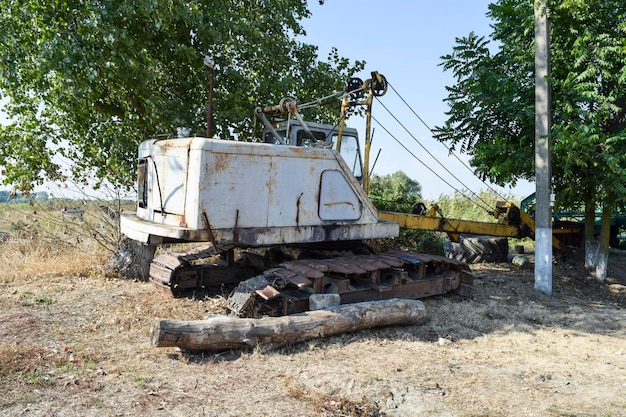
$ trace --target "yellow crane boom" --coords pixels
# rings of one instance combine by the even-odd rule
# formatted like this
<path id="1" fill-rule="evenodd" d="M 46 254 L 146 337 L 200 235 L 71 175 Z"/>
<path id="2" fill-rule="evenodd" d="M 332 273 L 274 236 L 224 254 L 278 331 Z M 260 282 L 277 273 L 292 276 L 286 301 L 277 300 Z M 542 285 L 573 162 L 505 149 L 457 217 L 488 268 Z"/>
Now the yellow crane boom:
<path id="1" fill-rule="evenodd" d="M 419 230 L 445 232 L 454 241 L 458 241 L 460 234 L 465 234 L 517 238 L 522 238 L 526 237 L 534 239 L 535 222 L 533 218 L 510 202 L 498 202 L 493 213 L 498 222 L 486 222 L 447 218 L 443 215 L 436 204 L 422 215 L 384 211 L 379 211 L 379 219 L 398 223 L 401 228 Z M 564 249 L 568 240 L 565 236 L 578 235 L 582 232 L 579 228 L 563 226 L 555 226 L 553 230 L 552 244 L 554 249 L 560 250 Z"/>

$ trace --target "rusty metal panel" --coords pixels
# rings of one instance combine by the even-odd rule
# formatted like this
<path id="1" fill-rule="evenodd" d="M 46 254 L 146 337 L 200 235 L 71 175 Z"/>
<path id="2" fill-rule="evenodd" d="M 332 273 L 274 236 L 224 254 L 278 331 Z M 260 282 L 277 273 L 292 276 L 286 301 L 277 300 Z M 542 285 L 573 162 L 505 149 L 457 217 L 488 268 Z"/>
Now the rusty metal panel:
<path id="1" fill-rule="evenodd" d="M 325 260 L 327 264 L 330 271 L 345 274 L 364 274 L 368 272 L 365 269 L 361 268 L 350 260 L 350 258 L 333 258 Z"/>
<path id="2" fill-rule="evenodd" d="M 286 268 L 299 273 L 305 277 L 314 279 L 317 278 L 321 278 L 325 275 L 322 271 L 316 268 L 312 267 L 301 261 L 290 261 L 279 264 L 279 266 Z"/>
<path id="3" fill-rule="evenodd" d="M 390 267 L 394 267 L 398 268 L 403 266 L 404 262 L 399 258 L 389 253 L 382 253 L 384 254 L 379 254 L 377 255 L 378 259 L 385 263 Z"/>
<path id="4" fill-rule="evenodd" d="M 270 285 L 268 285 L 262 289 L 259 289 L 254 292 L 263 298 L 263 299 L 268 300 L 275 298 L 280 295 L 280 292 Z"/>
<path id="5" fill-rule="evenodd" d="M 191 151 L 201 154 L 201 167 L 190 166 L 189 181 L 198 179 L 200 187 L 197 193 L 197 203 L 189 198 L 188 205 L 190 227 L 194 224 L 201 228 L 200 221 L 194 222 L 191 218 L 201 213 L 194 213 L 195 207 L 206 212 L 211 226 L 216 229 L 233 228 L 264 228 L 317 225 L 321 223 L 317 213 L 317 196 L 321 171 L 335 165 L 333 156 L 329 150 L 220 140 L 199 139 L 192 146 L 199 148 Z"/>
<path id="6" fill-rule="evenodd" d="M 294 263 L 296 263 L 297 262 L 310 267 L 313 269 L 316 269 L 322 272 L 326 272 L 328 271 L 328 267 L 324 260 L 320 260 L 310 259 L 311 260 L 306 260 L 290 261 Z"/>
<path id="7" fill-rule="evenodd" d="M 301 275 L 296 275 L 287 279 L 288 282 L 300 288 L 311 286 L 313 282 L 307 278 Z"/>
<path id="8" fill-rule="evenodd" d="M 172 291 L 171 287 L 168 286 L 154 280 L 151 280 L 151 284 L 152 283 L 154 288 L 159 292 L 170 297 L 174 297 L 174 293 Z"/>
<path id="9" fill-rule="evenodd" d="M 218 242 L 245 247 L 263 246 L 277 244 L 332 241 L 343 240 L 356 240 L 368 238 L 383 238 L 391 236 L 397 236 L 399 232 L 398 224 L 387 222 L 379 222 L 375 224 L 354 224 L 344 225 L 259 228 L 236 229 L 232 228 L 222 229 L 198 229 L 160 224 L 142 219 L 134 212 L 123 212 L 120 217 L 122 232 L 127 236 L 138 241 L 157 244 L 161 243 L 187 241 L 205 242 L 212 240 L 211 235 Z"/>
<path id="10" fill-rule="evenodd" d="M 318 212 L 320 185 L 322 173 L 328 170 L 336 170 L 348 188 L 360 188 L 351 173 L 342 171 L 346 168 L 338 162 L 336 153 L 330 149 L 287 146 L 196 138 L 191 145 L 190 153 L 200 155 L 199 166 L 195 166 L 196 159 L 190 158 L 187 210 L 188 227 L 204 228 L 200 220 L 192 219 L 200 214 L 201 210 L 205 211 L 212 228 L 216 229 L 237 228 L 241 229 L 320 226 L 328 223 L 319 217 Z M 349 220 L 355 220 L 357 224 L 374 224 L 378 222 L 377 213 L 365 195 L 366 201 L 358 204 L 369 205 L 370 209 L 359 216 L 351 216 Z M 281 236 L 275 235 L 275 243 L 282 243 Z M 197 179 L 198 186 L 192 182 Z"/>
<path id="11" fill-rule="evenodd" d="M 187 265 L 189 263 L 174 254 L 165 253 L 160 255 L 153 260 L 153 263 L 159 264 L 172 270 L 182 265 Z"/>
<path id="12" fill-rule="evenodd" d="M 148 205 L 156 211 L 162 210 L 173 215 L 184 216 L 185 212 L 186 180 L 186 174 L 188 170 L 188 148 L 187 143 L 183 142 L 168 141 L 168 146 L 160 146 L 160 141 L 149 147 L 148 176 L 148 189 L 149 201 Z M 157 213 L 158 216 L 164 217 L 161 213 Z"/>
<path id="13" fill-rule="evenodd" d="M 291 278 L 299 275 L 298 273 L 288 269 L 284 268 L 274 268 L 266 272 L 266 275 L 276 278 L 278 278 L 285 282 Z"/>
<path id="14" fill-rule="evenodd" d="M 152 279 L 164 284 L 170 282 L 173 273 L 172 269 L 167 268 L 157 264 L 153 262 L 150 266 L 149 274 Z"/>
<path id="15" fill-rule="evenodd" d="M 386 263 L 382 261 L 375 255 L 358 255 L 353 257 L 352 256 L 353 261 L 359 265 L 362 268 L 368 271 L 374 271 L 376 270 L 385 269 L 389 267 Z"/>

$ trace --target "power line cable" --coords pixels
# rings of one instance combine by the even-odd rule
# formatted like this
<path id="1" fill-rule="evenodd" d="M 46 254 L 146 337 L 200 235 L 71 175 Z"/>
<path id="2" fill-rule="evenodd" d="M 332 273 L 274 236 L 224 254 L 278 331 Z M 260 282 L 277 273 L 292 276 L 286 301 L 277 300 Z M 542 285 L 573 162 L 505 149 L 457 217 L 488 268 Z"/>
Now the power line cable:
<path id="1" fill-rule="evenodd" d="M 491 205 L 473 191 L 446 167 L 420 142 L 398 118 L 379 100 L 378 100 L 380 104 L 389 114 L 413 139 L 419 146 L 451 176 L 460 184 L 468 190 L 474 197 L 482 202 L 488 207 Z M 427 165 L 420 161 L 428 169 L 435 175 L 459 193 L 462 194 L 457 188 L 452 186 L 439 175 L 431 168 Z M 466 196 L 463 196 L 483 209 L 485 208 Z M 491 210 L 486 209 L 487 212 L 491 213 Z M 397 142 L 400 143 L 398 139 L 394 137 Z M 375 121 L 380 125 L 381 122 Z M 407 149 L 403 144 L 400 145 Z M 390 132 L 383 127 L 388 133 Z"/>
<path id="2" fill-rule="evenodd" d="M 371 116 L 374 121 L 384 130 L 385 130 L 389 136 L 393 139 L 403 148 L 415 159 L 423 165 L 427 169 L 442 181 L 463 197 L 487 212 L 491 214 L 493 212 L 488 208 L 486 208 L 478 203 L 458 189 L 432 169 L 430 166 L 423 161 L 417 156 L 394 135 L 383 125 L 373 116 Z M 484 203 L 489 207 L 488 203 L 478 197 Z"/>
<path id="3" fill-rule="evenodd" d="M 489 188 L 493 192 L 500 198 L 504 200 L 509 200 L 503 196 L 496 190 L 483 180 L 476 176 L 473 170 L 463 161 L 444 143 L 440 142 L 448 151 L 450 155 L 452 155 L 474 176 Z M 431 134 L 435 134 L 433 130 L 415 111 L 401 95 L 397 91 L 390 83 L 388 83 L 391 88 L 394 92 L 406 106 L 424 126 L 428 129 Z"/>

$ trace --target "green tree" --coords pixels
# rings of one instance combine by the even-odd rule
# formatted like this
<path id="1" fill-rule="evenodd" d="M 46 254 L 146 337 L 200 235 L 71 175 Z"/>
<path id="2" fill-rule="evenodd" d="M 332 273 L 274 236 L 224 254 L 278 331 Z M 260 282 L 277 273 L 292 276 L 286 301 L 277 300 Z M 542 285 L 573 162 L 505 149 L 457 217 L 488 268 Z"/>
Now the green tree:
<path id="1" fill-rule="evenodd" d="M 372 175 L 370 182 L 369 196 L 379 210 L 407 213 L 413 213 L 421 202 L 422 198 L 421 194 L 422 188 L 419 182 L 410 178 L 402 171 L 397 171 L 391 174 L 383 175 Z M 374 245 L 378 251 L 384 251 L 396 248 L 434 254 L 443 255 L 443 241 L 440 234 L 429 231 L 405 229 L 401 229 L 398 238 L 394 240 L 386 239 L 376 239 Z"/>
<path id="2" fill-rule="evenodd" d="M 215 134 L 224 137 L 250 138 L 254 129 L 253 112 L 256 105 L 275 104 L 281 97 L 290 96 L 303 103 L 341 89 L 345 80 L 364 66 L 362 62 L 350 62 L 333 50 L 325 62 L 318 59 L 316 47 L 299 41 L 298 35 L 306 35 L 299 21 L 310 14 L 305 0 L 193 0 L 182 2 L 171 0 L 69 0 L 65 1 L 5 0 L 0 17 L 0 97 L 10 99 L 5 109 L 12 122 L 0 129 L 0 163 L 6 183 L 27 190 L 40 181 L 61 179 L 57 155 L 65 156 L 74 163 L 72 180 L 80 182 L 91 175 L 126 187 L 134 182 L 134 163 L 138 143 L 157 134 L 171 134 L 178 127 L 188 127 L 197 135 L 204 135 L 211 72 L 204 64 L 204 56 L 212 57 L 215 70 Z M 327 120 L 338 115 L 327 108 L 307 117 Z"/>
<path id="3" fill-rule="evenodd" d="M 552 25 L 551 38 L 553 103 L 552 108 L 554 126 L 551 135 L 554 186 L 559 204 L 568 207 L 585 207 L 588 214 L 586 222 L 592 225 L 597 204 L 601 207 L 608 222 L 612 208 L 626 199 L 626 48 L 623 41 L 626 36 L 626 3 L 616 0 L 548 0 L 549 18 Z M 530 179 L 534 178 L 534 0 L 499 0 L 489 6 L 488 16 L 494 20 L 491 41 L 473 34 L 457 40 L 452 53 L 443 57 L 443 68 L 453 72 L 457 83 L 448 89 L 449 118 L 444 125 L 435 129 L 437 139 L 448 142 L 471 155 L 471 162 L 480 176 L 500 184 L 512 183 L 521 178 Z M 592 258 L 597 278 L 605 279 L 608 251 L 608 223 L 600 235 L 601 252 Z M 588 248 L 594 248 L 593 228 L 588 227 Z"/>
<path id="4" fill-rule="evenodd" d="M 422 187 L 418 182 L 410 178 L 402 171 L 397 171 L 392 174 L 384 175 L 372 175 L 370 182 L 370 186 L 369 195 L 377 207 L 382 210 L 404 212 L 409 213 L 413 211 L 417 203 L 421 202 L 421 193 Z"/>

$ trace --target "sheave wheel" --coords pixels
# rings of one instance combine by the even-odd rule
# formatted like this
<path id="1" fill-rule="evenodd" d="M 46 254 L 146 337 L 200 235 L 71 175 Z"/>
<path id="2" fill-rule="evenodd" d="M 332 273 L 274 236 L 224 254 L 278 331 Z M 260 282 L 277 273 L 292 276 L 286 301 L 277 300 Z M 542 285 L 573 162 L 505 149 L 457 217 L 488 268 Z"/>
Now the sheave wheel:
<path id="1" fill-rule="evenodd" d="M 507 262 L 508 256 L 508 239 L 505 237 L 481 236 L 461 235 L 458 242 L 453 242 L 447 236 L 444 240 L 444 252 L 446 257 L 462 261 L 469 264 L 474 263 L 484 263 Z"/>

